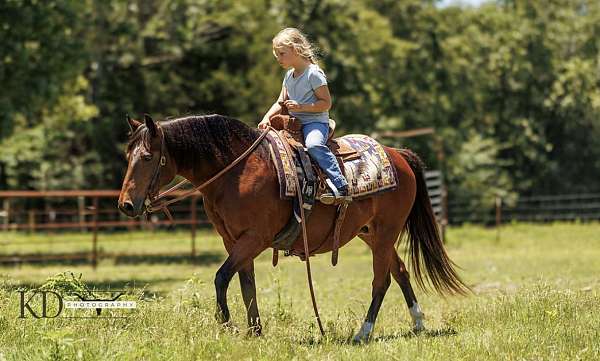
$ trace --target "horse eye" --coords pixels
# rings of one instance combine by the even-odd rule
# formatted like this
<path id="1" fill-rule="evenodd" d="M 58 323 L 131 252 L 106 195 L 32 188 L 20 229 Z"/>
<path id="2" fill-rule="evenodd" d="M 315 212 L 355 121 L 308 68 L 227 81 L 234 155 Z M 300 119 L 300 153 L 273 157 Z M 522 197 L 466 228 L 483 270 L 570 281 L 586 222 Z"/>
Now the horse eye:
<path id="1" fill-rule="evenodd" d="M 142 154 L 142 159 L 145 161 L 150 161 L 152 158 L 153 157 L 152 154 L 144 154 L 143 156 Z"/>

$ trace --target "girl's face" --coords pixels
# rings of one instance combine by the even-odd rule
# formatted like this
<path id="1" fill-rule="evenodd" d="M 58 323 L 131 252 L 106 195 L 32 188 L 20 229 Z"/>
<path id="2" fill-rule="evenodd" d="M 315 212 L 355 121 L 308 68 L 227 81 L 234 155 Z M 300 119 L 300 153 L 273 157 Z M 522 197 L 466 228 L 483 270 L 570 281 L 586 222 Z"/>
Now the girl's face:
<path id="1" fill-rule="evenodd" d="M 284 46 L 278 46 L 280 47 L 273 46 L 273 52 L 279 64 L 285 69 L 293 67 L 297 59 L 297 55 L 292 47 Z"/>

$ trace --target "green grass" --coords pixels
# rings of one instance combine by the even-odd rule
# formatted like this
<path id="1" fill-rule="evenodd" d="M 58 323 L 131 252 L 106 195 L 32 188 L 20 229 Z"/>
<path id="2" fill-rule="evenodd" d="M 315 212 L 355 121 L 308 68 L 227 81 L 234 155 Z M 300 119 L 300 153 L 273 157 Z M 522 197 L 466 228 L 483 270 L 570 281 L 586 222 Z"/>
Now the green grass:
<path id="1" fill-rule="evenodd" d="M 496 240 L 496 230 L 470 226 L 448 230 L 448 251 L 453 260 L 462 267 L 461 274 L 476 293 L 470 296 L 444 298 L 417 290 L 417 296 L 425 314 L 427 331 L 418 335 L 412 335 L 409 315 L 399 287 L 394 283 L 388 292 L 377 321 L 373 341 L 366 345 L 353 345 L 347 342 L 359 328 L 369 306 L 372 276 L 370 250 L 358 239 L 340 251 L 340 262 L 334 269 L 330 264 L 330 254 L 311 258 L 316 295 L 327 335 L 322 339 L 313 320 L 304 266 L 298 259 L 281 258 L 277 269 L 270 265 L 270 251 L 262 255 L 256 261 L 258 301 L 264 328 L 262 337 L 254 338 L 245 335 L 245 312 L 236 276 L 229 290 L 229 302 L 235 327 L 226 329 L 216 324 L 213 278 L 224 255 L 220 239 L 211 232 L 198 234 L 197 247 L 200 254 L 207 252 L 206 264 L 192 264 L 187 262 L 115 265 L 112 259 L 103 260 L 95 271 L 88 265 L 21 266 L 0 268 L 0 360 L 50 359 L 57 360 L 143 360 L 243 359 L 284 360 L 295 359 L 416 360 L 598 360 L 600 354 L 600 224 L 511 225 L 503 227 L 500 241 Z M 49 277 L 67 270 L 80 274 L 88 286 L 145 289 L 149 295 L 127 319 L 19 319 L 17 286 L 42 285 Z M 100 246 L 107 252 L 157 253 L 189 251 L 189 233 L 173 233 L 100 235 Z M 30 253 L 42 249 L 57 252 L 89 249 L 90 235 L 35 236 L 41 240 L 73 238 L 73 242 L 58 243 L 48 249 L 29 244 L 33 237 L 0 232 L 0 253 L 6 254 L 5 240 L 24 242 L 10 252 Z"/>

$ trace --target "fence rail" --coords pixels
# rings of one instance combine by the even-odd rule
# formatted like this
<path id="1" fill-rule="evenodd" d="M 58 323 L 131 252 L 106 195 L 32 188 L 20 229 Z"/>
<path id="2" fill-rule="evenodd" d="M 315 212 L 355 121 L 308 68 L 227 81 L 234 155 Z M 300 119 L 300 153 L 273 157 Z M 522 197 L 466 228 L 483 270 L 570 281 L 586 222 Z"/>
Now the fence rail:
<path id="1" fill-rule="evenodd" d="M 126 218 L 116 208 L 116 200 L 120 191 L 110 190 L 97 191 L 51 191 L 47 192 L 17 191 L 0 192 L 0 234 L 6 235 L 0 244 L 0 262 L 27 261 L 27 257 L 42 261 L 60 259 L 87 259 L 96 267 L 99 258 L 111 255 L 97 249 L 101 231 L 130 230 L 140 229 L 151 230 L 172 225 L 182 226 L 190 229 L 190 257 L 196 257 L 196 249 L 195 240 L 197 227 L 209 224 L 202 207 L 201 197 L 197 194 L 171 207 L 171 212 L 175 218 L 172 224 L 161 215 L 152 215 L 148 220 L 143 217 L 137 220 Z M 503 223 L 515 221 L 538 222 L 585 220 L 600 220 L 600 193 L 544 195 L 521 197 L 515 202 L 511 203 L 499 198 L 490 201 L 487 206 L 479 206 L 466 202 L 447 202 L 441 171 L 428 171 L 425 175 L 432 206 L 443 231 L 446 224 L 480 223 L 499 226 Z M 2 247 L 11 245 L 10 236 L 11 232 L 56 232 L 74 230 L 90 232 L 90 247 L 87 253 L 32 255 L 7 254 Z M 50 243 L 62 243 L 59 239 Z M 40 244 L 44 241 L 34 241 Z"/>
<path id="2" fill-rule="evenodd" d="M 116 208 L 116 201 L 120 192 L 116 190 L 98 190 L 76 191 L 0 191 L 0 198 L 2 206 L 0 213 L 0 229 L 4 232 L 24 231 L 31 232 L 43 231 L 52 232 L 77 229 L 90 232 L 91 246 L 88 255 L 75 254 L 49 255 L 23 255 L 5 254 L 0 247 L 0 262 L 14 262 L 25 261 L 33 257 L 37 260 L 74 259 L 87 258 L 95 268 L 99 258 L 107 254 L 99 255 L 98 246 L 99 231 L 130 230 L 138 229 L 153 230 L 159 227 L 176 225 L 181 226 L 189 226 L 191 238 L 190 247 L 190 255 L 193 259 L 196 255 L 195 239 L 197 226 L 202 225 L 209 225 L 208 221 L 204 215 L 198 193 L 172 207 L 171 212 L 174 219 L 171 223 L 162 216 L 155 214 L 147 218 L 141 216 L 136 220 L 125 217 Z M 2 241 L 1 246 L 8 246 L 15 243 L 8 241 Z M 172 197 L 180 196 L 185 191 L 173 192 Z M 33 207 L 29 203 L 37 203 Z M 44 208 L 39 210 L 40 205 Z"/>
<path id="3" fill-rule="evenodd" d="M 571 194 L 528 196 L 519 198 L 515 203 L 509 203 L 502 199 L 497 199 L 488 206 L 478 206 L 463 202 L 449 202 L 449 220 L 450 224 L 472 223 L 497 224 L 515 221 L 530 222 L 568 221 L 579 220 L 587 221 L 592 220 L 600 220 L 600 193 L 588 193 L 584 194 Z"/>

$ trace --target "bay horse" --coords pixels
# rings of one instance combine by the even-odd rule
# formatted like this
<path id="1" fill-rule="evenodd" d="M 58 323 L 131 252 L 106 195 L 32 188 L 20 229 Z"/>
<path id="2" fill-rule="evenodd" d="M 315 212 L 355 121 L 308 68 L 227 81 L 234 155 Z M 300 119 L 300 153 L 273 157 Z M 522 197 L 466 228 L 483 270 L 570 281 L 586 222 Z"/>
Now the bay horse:
<path id="1" fill-rule="evenodd" d="M 340 248 L 357 236 L 371 248 L 373 264 L 372 299 L 365 320 L 353 341 L 360 342 L 369 340 L 381 305 L 393 277 L 400 287 L 407 304 L 416 332 L 424 329 L 422 312 L 410 283 L 407 269 L 394 247 L 403 234 L 407 237 L 412 268 L 417 283 L 422 289 L 431 286 L 441 294 L 465 294 L 469 289 L 455 271 L 454 264 L 447 255 L 439 235 L 426 187 L 421 159 L 409 150 L 383 147 L 396 171 L 398 184 L 394 190 L 377 194 L 369 198 L 354 200 L 348 207 L 340 235 Z M 231 319 L 227 303 L 227 290 L 232 277 L 238 272 L 244 303 L 246 307 L 249 332 L 260 336 L 262 328 L 256 298 L 254 259 L 262 252 L 271 247 L 276 234 L 286 225 L 292 213 L 292 202 L 280 198 L 278 179 L 267 142 L 263 140 L 248 156 L 202 190 L 203 202 L 206 214 L 223 240 L 228 257 L 216 273 L 215 281 L 217 308 L 217 320 L 226 324 Z M 172 181 L 176 175 L 183 176 L 195 186 L 199 186 L 229 165 L 259 138 L 261 131 L 233 118 L 219 115 L 187 116 L 158 123 L 146 114 L 143 122 L 127 117 L 131 130 L 127 152 L 128 165 L 118 202 L 119 209 L 130 218 L 143 215 L 145 201 L 157 194 L 159 189 Z M 332 229 L 335 222 L 336 207 L 316 202 L 307 226 L 310 255 L 331 252 L 333 244 Z M 302 236 L 292 246 L 297 253 L 304 253 Z"/>

